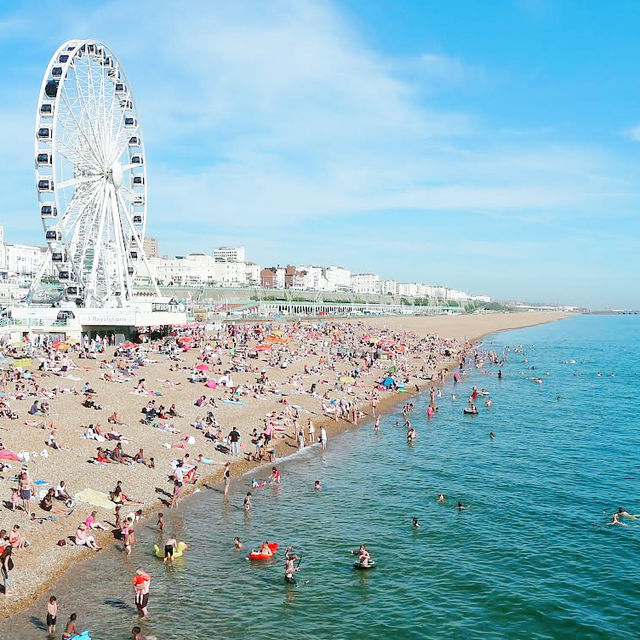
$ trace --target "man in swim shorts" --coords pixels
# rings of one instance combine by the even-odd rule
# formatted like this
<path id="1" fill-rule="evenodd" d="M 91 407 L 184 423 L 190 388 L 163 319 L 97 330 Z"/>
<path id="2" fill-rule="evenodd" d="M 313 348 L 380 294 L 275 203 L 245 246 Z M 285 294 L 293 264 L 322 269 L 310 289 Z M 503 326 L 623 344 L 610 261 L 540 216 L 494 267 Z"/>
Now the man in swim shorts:
<path id="1" fill-rule="evenodd" d="M 163 563 L 166 563 L 168 561 L 173 561 L 174 557 L 173 557 L 175 549 L 177 548 L 177 543 L 176 539 L 171 535 L 165 542 Z"/>

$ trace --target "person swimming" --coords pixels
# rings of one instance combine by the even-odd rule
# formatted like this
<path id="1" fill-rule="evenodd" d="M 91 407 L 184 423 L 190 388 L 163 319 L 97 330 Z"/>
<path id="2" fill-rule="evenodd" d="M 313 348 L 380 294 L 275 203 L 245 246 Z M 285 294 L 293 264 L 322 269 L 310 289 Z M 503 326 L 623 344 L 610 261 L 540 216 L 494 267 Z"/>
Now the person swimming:
<path id="1" fill-rule="evenodd" d="M 239 537 L 235 537 L 234 540 L 234 548 L 237 550 L 244 548 L 242 547 L 244 546 Z"/>
<path id="2" fill-rule="evenodd" d="M 315 480 L 317 481 L 314 481 L 314 489 L 317 490 L 322 490 L 323 488 L 319 480 Z"/>
<path id="3" fill-rule="evenodd" d="M 620 521 L 618 512 L 614 512 L 612 516 L 612 521 L 608 524 L 613 525 L 617 525 L 626 526 L 626 524 Z"/>
<path id="4" fill-rule="evenodd" d="M 468 507 L 464 505 L 460 502 L 457 503 L 457 508 L 459 511 L 466 510 Z"/>
<path id="5" fill-rule="evenodd" d="M 440 503 L 444 503 L 446 499 L 444 494 L 440 493 L 437 499 L 437 502 Z"/>
<path id="6" fill-rule="evenodd" d="M 412 524 L 413 528 L 420 528 L 421 526 L 417 517 L 413 517 L 412 520 Z"/>

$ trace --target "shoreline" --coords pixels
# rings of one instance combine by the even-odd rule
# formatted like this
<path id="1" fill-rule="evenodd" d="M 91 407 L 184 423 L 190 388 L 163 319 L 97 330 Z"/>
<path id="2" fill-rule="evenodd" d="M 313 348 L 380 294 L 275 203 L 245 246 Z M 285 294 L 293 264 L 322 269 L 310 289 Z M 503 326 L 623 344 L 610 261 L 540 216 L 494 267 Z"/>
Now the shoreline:
<path id="1" fill-rule="evenodd" d="M 11 602 L 3 602 L 0 606 L 0 620 L 6 619 L 24 609 L 37 600 L 71 568 L 94 556 L 94 552 L 87 549 L 82 549 L 75 553 L 56 558 L 55 565 L 42 582 L 26 595 Z M 541 313 L 537 314 L 498 314 L 504 319 L 512 317 L 514 322 L 480 331 L 469 337 L 455 333 L 459 339 L 464 338 L 471 349 L 489 335 L 544 324 L 569 317 L 570 314 Z M 276 459 L 273 463 L 261 461 L 231 460 L 232 483 L 255 469 L 281 464 L 282 459 L 297 454 L 299 450 L 291 436 L 274 438 Z M 330 447 L 333 436 L 369 423 L 372 417 L 371 408 L 366 401 L 357 405 L 362 410 L 369 409 L 357 424 L 344 420 L 335 420 L 321 413 L 314 415 L 314 422 L 317 432 L 322 425 L 327 431 Z M 193 496 L 197 489 L 201 490 L 209 485 L 221 484 L 223 461 L 216 461 L 210 470 L 207 465 L 199 466 L 199 477 L 196 484 L 188 486 L 188 490 L 183 493 L 180 501 Z M 409 402 L 429 388 L 430 381 L 422 380 L 418 392 L 414 389 L 403 394 L 395 393 L 381 397 L 377 409 L 377 414 L 386 415 L 399 404 Z M 383 327 L 390 322 L 389 316 L 363 319 L 325 319 L 325 321 Z M 140 505 L 145 514 L 139 525 L 145 523 L 159 511 L 167 510 L 156 494 L 155 499 Z M 92 531 L 99 546 L 114 547 L 120 543 L 114 539 L 111 531 Z M 443 368 L 449 372 L 458 365 L 456 359 L 441 363 L 432 373 L 434 378 Z M 415 327 L 405 326 L 433 318 L 409 318 L 399 318 L 405 331 L 413 331 Z M 432 322 L 422 324 L 448 323 L 457 316 L 435 317 Z M 480 318 L 484 316 L 463 316 L 465 321 L 475 325 L 473 318 Z M 430 327 L 423 327 L 423 333 L 429 333 Z M 455 327 L 448 327 L 451 332 L 460 331 Z"/>

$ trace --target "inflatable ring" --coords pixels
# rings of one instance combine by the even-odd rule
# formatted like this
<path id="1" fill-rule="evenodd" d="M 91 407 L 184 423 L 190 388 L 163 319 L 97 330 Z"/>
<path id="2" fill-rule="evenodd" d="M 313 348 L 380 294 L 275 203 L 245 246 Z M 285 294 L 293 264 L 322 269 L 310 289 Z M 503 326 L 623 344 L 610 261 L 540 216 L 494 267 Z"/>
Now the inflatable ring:
<path id="1" fill-rule="evenodd" d="M 184 551 L 188 549 L 188 545 L 182 541 L 177 543 L 177 547 L 174 549 L 173 558 L 177 558 L 183 555 Z M 155 557 L 160 559 L 164 559 L 165 555 L 164 551 L 164 547 L 159 548 L 157 544 L 153 544 Z"/>
<path id="2" fill-rule="evenodd" d="M 251 551 L 248 556 L 247 556 L 249 560 L 267 560 L 273 558 L 273 556 L 278 547 L 278 543 L 273 543 L 269 542 L 267 545 L 273 553 L 269 554 L 265 554 L 258 551 Z"/>

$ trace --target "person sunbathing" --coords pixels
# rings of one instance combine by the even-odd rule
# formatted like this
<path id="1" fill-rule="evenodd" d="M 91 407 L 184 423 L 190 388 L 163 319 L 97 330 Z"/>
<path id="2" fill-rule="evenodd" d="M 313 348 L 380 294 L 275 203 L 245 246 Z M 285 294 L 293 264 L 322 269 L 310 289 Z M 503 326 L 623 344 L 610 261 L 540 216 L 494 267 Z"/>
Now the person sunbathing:
<path id="1" fill-rule="evenodd" d="M 120 419 L 115 410 L 112 415 L 108 417 L 107 421 L 109 422 L 107 423 L 113 424 L 119 426 L 124 426 L 125 424 Z"/>

